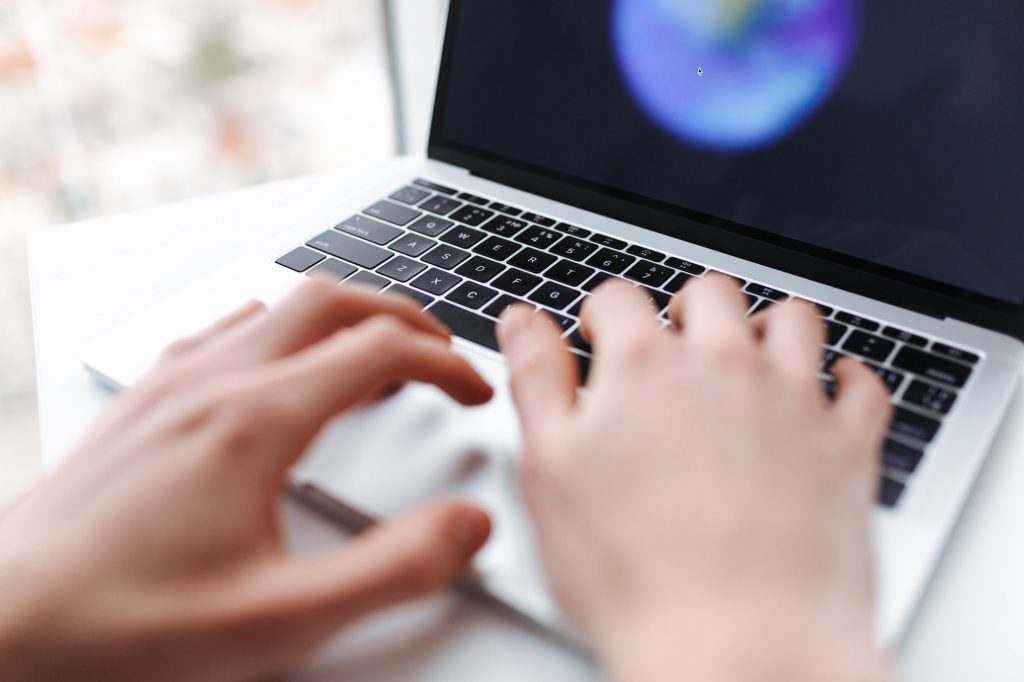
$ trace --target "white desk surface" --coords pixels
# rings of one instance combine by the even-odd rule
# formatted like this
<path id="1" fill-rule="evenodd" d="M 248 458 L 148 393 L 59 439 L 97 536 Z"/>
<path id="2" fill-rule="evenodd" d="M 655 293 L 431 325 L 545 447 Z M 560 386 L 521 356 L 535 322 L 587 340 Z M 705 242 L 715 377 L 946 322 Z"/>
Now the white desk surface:
<path id="1" fill-rule="evenodd" d="M 340 195 L 356 182 L 399 170 L 401 160 L 380 166 L 304 178 L 177 203 L 136 213 L 36 231 L 29 236 L 29 260 L 35 327 L 43 458 L 48 467 L 54 467 L 108 400 L 110 395 L 91 381 L 77 359 L 84 342 L 274 234 L 295 212 Z M 912 628 L 897 653 L 903 679 L 911 682 L 1024 681 L 1024 397 L 1019 393 Z M 333 642 L 296 678 L 321 679 L 476 681 L 480 680 L 595 680 L 600 675 L 581 657 L 521 625 L 455 595 L 444 595 L 376 618 Z M 301 547 L 343 541 L 343 536 L 289 502 L 287 513 L 294 543 Z"/>

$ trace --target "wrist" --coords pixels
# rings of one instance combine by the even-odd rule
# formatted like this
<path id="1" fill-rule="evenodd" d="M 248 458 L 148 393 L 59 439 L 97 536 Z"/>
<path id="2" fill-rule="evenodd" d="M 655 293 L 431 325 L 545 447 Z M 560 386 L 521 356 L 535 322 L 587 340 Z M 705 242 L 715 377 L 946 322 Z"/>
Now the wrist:
<path id="1" fill-rule="evenodd" d="M 774 618 L 751 618 L 744 622 L 723 618 L 728 609 L 710 611 L 708 616 L 698 618 L 667 613 L 613 629 L 599 637 L 598 652 L 612 679 L 633 682 L 665 682 L 688 679 L 722 682 L 888 682 L 891 678 L 888 662 L 872 641 L 869 629 L 817 628 L 800 626 L 784 611 L 777 612 Z"/>

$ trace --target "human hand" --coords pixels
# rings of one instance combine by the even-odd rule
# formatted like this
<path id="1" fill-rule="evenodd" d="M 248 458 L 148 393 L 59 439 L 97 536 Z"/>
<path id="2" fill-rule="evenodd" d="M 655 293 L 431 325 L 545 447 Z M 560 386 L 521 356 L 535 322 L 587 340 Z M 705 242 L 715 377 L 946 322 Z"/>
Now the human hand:
<path id="1" fill-rule="evenodd" d="M 330 418 L 388 394 L 407 380 L 434 384 L 465 405 L 481 404 L 491 398 L 491 389 L 463 358 L 451 351 L 447 330 L 409 301 L 315 281 L 302 286 L 273 311 L 253 303 L 198 337 L 173 346 L 150 375 L 117 400 L 63 467 L 0 520 L 0 677 L 6 679 L 238 680 L 260 678 L 285 669 L 319 641 L 366 613 L 440 588 L 463 571 L 490 531 L 484 512 L 459 502 L 436 504 L 380 526 L 339 549 L 314 556 L 292 557 L 284 552 L 276 507 L 289 470 Z"/>
<path id="2" fill-rule="evenodd" d="M 885 676 L 885 663 L 872 642 L 872 583 L 868 523 L 877 488 L 877 457 L 889 418 L 888 394 L 872 372 L 853 360 L 837 364 L 838 398 L 830 405 L 816 376 L 824 341 L 823 325 L 809 306 L 794 303 L 776 306 L 753 322 L 744 318 L 747 303 L 730 279 L 714 276 L 692 282 L 671 304 L 672 328 L 662 329 L 639 290 L 617 282 L 601 288 L 582 311 L 582 324 L 595 353 L 586 394 L 577 397 L 577 371 L 553 322 L 524 309 L 509 310 L 499 330 L 524 431 L 523 483 L 553 591 L 615 676 L 623 680 L 875 681 Z"/>

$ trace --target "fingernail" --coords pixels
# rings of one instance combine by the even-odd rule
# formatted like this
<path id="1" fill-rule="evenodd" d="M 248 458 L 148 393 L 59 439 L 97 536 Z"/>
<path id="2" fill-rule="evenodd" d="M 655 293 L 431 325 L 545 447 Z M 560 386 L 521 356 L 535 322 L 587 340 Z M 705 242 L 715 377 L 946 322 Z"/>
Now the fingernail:
<path id="1" fill-rule="evenodd" d="M 498 333 L 502 346 L 510 347 L 516 345 L 518 338 L 523 336 L 530 328 L 533 322 L 535 313 L 520 306 L 514 306 L 503 314 L 501 318 L 501 323 L 498 327 Z"/>

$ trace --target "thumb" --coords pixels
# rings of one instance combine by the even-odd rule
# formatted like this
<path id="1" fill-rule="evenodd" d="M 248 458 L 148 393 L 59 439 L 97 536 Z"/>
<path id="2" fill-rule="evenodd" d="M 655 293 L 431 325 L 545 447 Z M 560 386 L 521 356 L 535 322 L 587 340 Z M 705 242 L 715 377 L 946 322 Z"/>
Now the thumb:
<path id="1" fill-rule="evenodd" d="M 543 433 L 550 424 L 562 424 L 575 403 L 579 369 L 567 351 L 559 329 L 551 319 L 528 308 L 520 306 L 506 312 L 498 329 L 501 348 L 508 362 L 513 397 L 522 422 L 525 440 L 529 443 L 544 439 Z"/>
<path id="2" fill-rule="evenodd" d="M 432 593 L 446 586 L 466 570 L 472 558 L 488 538 L 491 526 L 489 516 L 479 508 L 460 502 L 445 502 L 417 509 L 397 519 L 375 527 L 340 549 L 318 556 L 290 560 L 283 582 L 291 586 L 292 605 L 314 620 L 336 628 L 386 607 Z"/>

